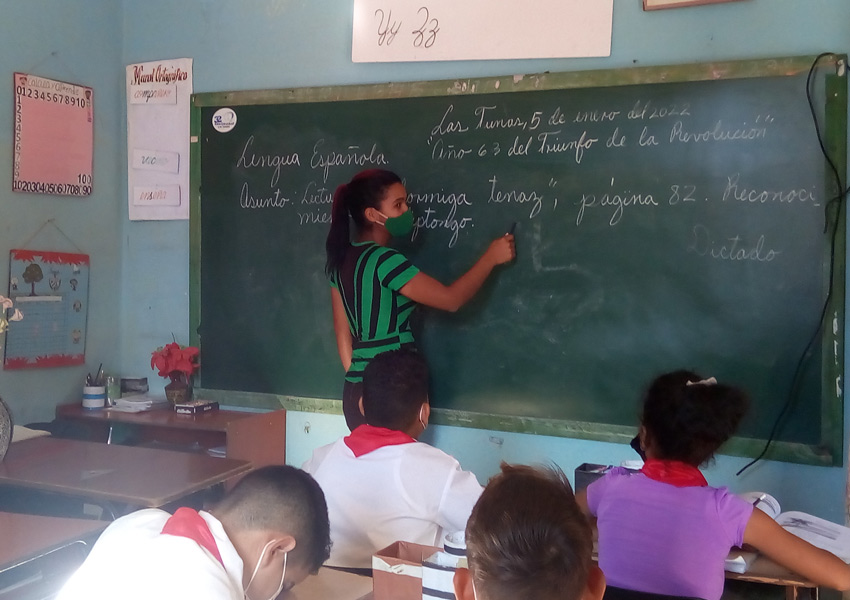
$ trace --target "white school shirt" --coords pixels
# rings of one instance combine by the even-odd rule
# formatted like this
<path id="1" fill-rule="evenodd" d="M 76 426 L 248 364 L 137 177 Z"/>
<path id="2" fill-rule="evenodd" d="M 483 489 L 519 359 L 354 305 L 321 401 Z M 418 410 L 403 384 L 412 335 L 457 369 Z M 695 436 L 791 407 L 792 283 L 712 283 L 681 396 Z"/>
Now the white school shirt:
<path id="1" fill-rule="evenodd" d="M 420 544 L 441 546 L 443 532 L 451 533 L 464 530 L 472 509 L 483 489 L 473 473 L 461 469 L 458 461 L 441 450 L 420 442 L 383 446 L 358 458 L 342 440 L 318 448 L 302 468 L 315 478 L 324 492 L 328 507 L 332 548 L 327 565 L 349 567 L 371 567 L 371 558 L 374 553 L 396 541 L 402 540 Z"/>
<path id="2" fill-rule="evenodd" d="M 101 534 L 84 563 L 72 576 L 60 592 L 56 600 L 215 600 L 245 600 L 242 585 L 243 563 L 218 520 L 207 512 L 200 511 L 200 515 L 209 524 L 225 567 L 209 552 L 192 539 L 159 533 L 171 514 L 158 509 L 145 509 L 117 519 Z"/>

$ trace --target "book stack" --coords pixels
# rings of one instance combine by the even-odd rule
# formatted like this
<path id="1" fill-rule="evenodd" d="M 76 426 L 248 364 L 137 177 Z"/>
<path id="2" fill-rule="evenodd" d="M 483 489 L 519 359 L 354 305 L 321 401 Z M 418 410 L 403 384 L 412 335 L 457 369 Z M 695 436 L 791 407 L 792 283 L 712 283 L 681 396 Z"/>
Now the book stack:
<path id="1" fill-rule="evenodd" d="M 162 407 L 166 406 L 168 400 L 163 396 L 158 396 L 146 394 L 136 394 L 134 395 L 126 396 L 116 399 L 115 406 L 110 409 L 120 412 L 140 412 Z"/>
<path id="2" fill-rule="evenodd" d="M 206 400 L 192 400 L 187 402 L 174 404 L 174 411 L 179 414 L 189 414 L 191 415 L 207 413 L 213 411 L 218 410 L 220 404 L 216 401 Z"/>

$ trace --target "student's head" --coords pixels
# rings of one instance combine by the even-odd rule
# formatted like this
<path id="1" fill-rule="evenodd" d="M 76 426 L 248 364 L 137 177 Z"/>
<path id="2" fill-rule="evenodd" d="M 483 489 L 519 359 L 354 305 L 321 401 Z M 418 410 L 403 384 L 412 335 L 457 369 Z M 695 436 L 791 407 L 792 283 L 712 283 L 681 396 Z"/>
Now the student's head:
<path id="1" fill-rule="evenodd" d="M 748 399 L 744 392 L 734 387 L 716 382 L 714 378 L 706 378 L 692 371 L 680 370 L 659 376 L 651 383 L 644 396 L 641 420 L 641 441 L 649 458 L 681 461 L 697 467 L 709 460 L 720 446 L 734 434 L 748 407 Z"/>
<path id="2" fill-rule="evenodd" d="M 212 511 L 221 522 L 243 561 L 243 583 L 249 600 L 264 600 L 275 597 L 280 588 L 289 589 L 309 574 L 317 571 L 330 554 L 330 539 L 327 507 L 324 495 L 316 481 L 304 471 L 285 465 L 262 467 L 245 475 L 224 497 Z"/>
<path id="3" fill-rule="evenodd" d="M 349 219 L 353 220 L 358 231 L 377 226 L 382 226 L 388 218 L 396 217 L 407 211 L 406 192 L 400 177 L 393 172 L 381 169 L 370 169 L 358 173 L 348 183 L 339 185 L 334 193 L 331 220 L 331 226 L 326 241 L 326 251 L 327 255 L 326 270 L 329 274 L 341 265 L 351 241 L 350 236 Z"/>
<path id="4" fill-rule="evenodd" d="M 405 432 L 415 437 L 419 435 L 426 425 L 431 411 L 428 402 L 428 368 L 424 357 L 414 350 L 400 349 L 381 353 L 369 361 L 363 373 L 363 395 L 362 399 L 363 413 L 367 424 Z"/>
<path id="5" fill-rule="evenodd" d="M 541 600 L 597 600 L 602 597 L 605 587 L 604 575 L 592 561 L 592 536 L 589 522 L 578 506 L 569 483 L 561 471 L 553 468 L 539 469 L 527 466 L 510 466 L 503 463 L 500 474 L 491 479 L 474 507 L 466 528 L 468 569 L 458 569 L 454 578 L 457 600 L 514 600 L 519 598 Z"/>

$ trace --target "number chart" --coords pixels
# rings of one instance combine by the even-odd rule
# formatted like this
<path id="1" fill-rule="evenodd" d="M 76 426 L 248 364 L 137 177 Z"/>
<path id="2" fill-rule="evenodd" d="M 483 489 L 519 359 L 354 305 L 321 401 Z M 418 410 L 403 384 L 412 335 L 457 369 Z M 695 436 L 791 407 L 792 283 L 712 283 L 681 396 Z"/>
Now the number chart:
<path id="1" fill-rule="evenodd" d="M 19 192 L 72 196 L 89 196 L 92 191 L 93 152 L 93 92 L 92 88 L 21 73 L 14 73 L 14 138 L 12 191 Z"/>

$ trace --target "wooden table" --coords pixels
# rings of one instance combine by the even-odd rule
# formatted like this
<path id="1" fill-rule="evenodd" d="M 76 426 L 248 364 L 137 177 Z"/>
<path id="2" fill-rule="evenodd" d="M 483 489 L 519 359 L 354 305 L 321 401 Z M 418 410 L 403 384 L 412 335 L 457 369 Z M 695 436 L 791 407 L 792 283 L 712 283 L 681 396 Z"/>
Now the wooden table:
<path id="1" fill-rule="evenodd" d="M 282 596 L 282 600 L 371 600 L 372 594 L 372 577 L 358 575 L 326 567 L 322 567 L 316 575 L 309 576 L 284 596 Z"/>
<path id="2" fill-rule="evenodd" d="M 198 415 L 179 415 L 169 408 L 159 408 L 137 413 L 122 412 L 115 409 L 85 409 L 79 404 L 57 405 L 56 412 L 57 419 L 72 421 L 87 427 L 91 439 L 111 442 L 113 425 L 119 424 L 130 427 L 136 434 L 138 443 L 160 442 L 169 445 L 206 450 L 217 447 L 226 447 L 226 457 L 250 461 L 254 467 L 285 463 L 286 423 L 286 411 L 282 409 L 274 411 L 260 413 L 243 411 L 220 410 Z"/>
<path id="3" fill-rule="evenodd" d="M 216 458 L 200 454 L 45 437 L 40 437 L 13 443 L 0 467 L 0 485 L 57 493 L 84 499 L 109 508 L 114 516 L 139 507 L 161 507 L 217 485 L 250 469 L 252 464 L 244 461 L 226 458 Z"/>
<path id="4" fill-rule="evenodd" d="M 103 521 L 38 516 L 0 512 L 0 530 L 3 542 L 0 546 L 0 599 L 28 597 L 51 597 L 64 583 L 67 578 L 85 559 L 90 546 L 108 523 Z"/>
<path id="5" fill-rule="evenodd" d="M 786 600 L 796 600 L 806 595 L 813 600 L 818 599 L 818 588 L 816 584 L 779 565 L 765 556 L 759 555 L 746 573 L 741 574 L 725 571 L 726 579 L 776 585 L 785 587 Z"/>

